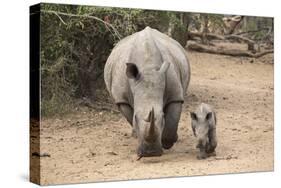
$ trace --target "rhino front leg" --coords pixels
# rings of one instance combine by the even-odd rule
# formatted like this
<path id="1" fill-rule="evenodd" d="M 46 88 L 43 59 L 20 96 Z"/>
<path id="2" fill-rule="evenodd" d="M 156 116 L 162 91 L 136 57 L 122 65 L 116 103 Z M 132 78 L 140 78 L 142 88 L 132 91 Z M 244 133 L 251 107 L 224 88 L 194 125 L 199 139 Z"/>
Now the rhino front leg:
<path id="1" fill-rule="evenodd" d="M 133 109 L 130 105 L 123 103 L 119 103 L 118 106 L 118 108 L 126 119 L 130 124 L 132 127 L 133 123 L 132 123 L 133 121 L 133 113 L 134 113 Z"/>
<path id="2" fill-rule="evenodd" d="M 213 129 L 209 131 L 208 135 L 209 139 L 209 143 L 206 151 L 208 152 L 206 153 L 211 153 L 215 152 L 215 149 L 217 145 L 216 131 L 217 130 Z"/>
<path id="3" fill-rule="evenodd" d="M 177 133 L 178 125 L 179 122 L 182 109 L 182 103 L 180 102 L 174 102 L 167 105 L 164 110 L 165 116 L 165 126 L 163 130 L 162 137 L 162 146 L 164 149 L 168 149 L 172 147 L 175 142 L 177 141 L 178 137 Z"/>
<path id="4" fill-rule="evenodd" d="M 123 103 L 119 104 L 118 103 L 118 107 L 121 112 L 126 119 L 130 124 L 132 127 L 133 123 L 132 125 L 133 117 L 133 112 L 134 114 L 133 109 L 130 105 Z"/>
<path id="5" fill-rule="evenodd" d="M 120 104 L 118 104 L 118 107 L 121 112 L 126 119 L 130 124 L 132 127 L 132 136 L 135 138 L 137 138 L 136 130 L 135 129 L 132 122 L 133 122 L 133 116 L 134 112 L 133 108 L 129 105 L 124 103 Z"/>

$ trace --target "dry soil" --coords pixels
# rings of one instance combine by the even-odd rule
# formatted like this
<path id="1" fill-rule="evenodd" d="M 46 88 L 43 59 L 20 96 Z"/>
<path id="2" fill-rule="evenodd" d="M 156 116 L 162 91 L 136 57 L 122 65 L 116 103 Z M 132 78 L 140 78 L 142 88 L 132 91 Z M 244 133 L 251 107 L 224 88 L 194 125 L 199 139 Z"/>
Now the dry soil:
<path id="1" fill-rule="evenodd" d="M 131 137 L 131 127 L 119 113 L 89 109 L 85 107 L 63 117 L 59 118 L 44 118 L 41 124 L 41 152 L 41 184 L 60 184 L 86 182 L 121 180 L 168 177 L 248 172 L 261 171 L 272 171 L 274 163 L 273 158 L 274 147 L 273 143 L 274 129 L 274 120 L 273 115 L 274 105 L 274 91 L 272 55 L 268 55 L 259 59 L 243 58 L 189 52 L 192 73 L 190 85 L 187 92 L 178 131 L 179 141 L 169 150 L 165 150 L 161 157 L 143 158 L 137 161 L 136 151 L 137 140 Z M 212 104 L 217 112 L 218 125 L 217 126 L 218 146 L 216 151 L 217 155 L 204 160 L 196 160 L 195 139 L 191 130 L 189 112 L 202 102 Z"/>

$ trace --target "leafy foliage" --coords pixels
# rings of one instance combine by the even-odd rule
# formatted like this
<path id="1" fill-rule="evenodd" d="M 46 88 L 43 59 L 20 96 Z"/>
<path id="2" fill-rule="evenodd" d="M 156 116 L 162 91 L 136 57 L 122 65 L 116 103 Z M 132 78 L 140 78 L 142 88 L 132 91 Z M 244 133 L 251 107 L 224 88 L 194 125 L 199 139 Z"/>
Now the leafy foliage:
<path id="1" fill-rule="evenodd" d="M 47 4 L 42 4 L 41 11 L 41 79 L 42 115 L 53 115 L 59 113 L 64 113 L 75 107 L 75 99 L 82 98 L 87 98 L 94 102 L 98 98 L 97 91 L 104 89 L 103 74 L 103 70 L 106 60 L 115 44 L 121 39 L 143 29 L 147 26 L 154 27 L 162 32 L 169 33 L 183 44 L 187 41 L 181 37 L 185 35 L 186 29 L 185 22 L 181 22 L 181 14 L 173 12 L 149 10 L 131 9 L 69 5 Z M 169 30 L 172 21 L 174 23 L 173 28 Z"/>

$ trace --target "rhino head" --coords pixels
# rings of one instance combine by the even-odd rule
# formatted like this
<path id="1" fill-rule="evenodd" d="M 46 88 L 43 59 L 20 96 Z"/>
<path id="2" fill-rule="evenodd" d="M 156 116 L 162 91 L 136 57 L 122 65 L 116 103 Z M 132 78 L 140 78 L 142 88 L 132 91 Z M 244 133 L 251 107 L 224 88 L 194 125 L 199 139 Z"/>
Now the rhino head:
<path id="1" fill-rule="evenodd" d="M 166 84 L 166 71 L 168 70 L 170 63 L 164 62 L 160 68 L 150 69 L 140 71 L 136 64 L 132 63 L 127 63 L 126 74 L 129 79 L 129 83 L 132 93 L 134 101 L 134 105 L 133 126 L 137 134 L 139 144 L 137 149 L 137 153 L 139 157 L 159 156 L 163 154 L 161 140 L 162 136 L 162 132 L 164 128 L 165 124 L 164 114 L 163 111 L 165 86 Z"/>
<path id="2" fill-rule="evenodd" d="M 210 123 L 212 120 L 212 112 L 209 112 L 206 114 L 191 112 L 190 115 L 191 115 L 192 123 L 192 127 L 194 135 L 197 137 L 198 145 L 197 143 L 197 148 L 199 148 L 206 147 L 206 146 L 209 142 L 208 134 L 210 129 Z"/>

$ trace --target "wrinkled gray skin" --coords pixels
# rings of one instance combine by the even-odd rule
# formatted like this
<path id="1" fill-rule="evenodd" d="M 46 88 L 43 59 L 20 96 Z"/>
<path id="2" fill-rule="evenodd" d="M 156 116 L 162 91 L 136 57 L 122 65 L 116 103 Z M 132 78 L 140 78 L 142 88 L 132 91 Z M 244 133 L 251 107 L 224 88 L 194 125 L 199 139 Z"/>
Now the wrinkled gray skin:
<path id="1" fill-rule="evenodd" d="M 185 50 L 181 47 L 179 43 L 162 33 L 147 26 L 145 29 L 121 40 L 112 51 L 106 63 L 104 71 L 104 77 L 107 89 L 122 113 L 133 128 L 133 135 L 137 137 L 139 142 L 137 150 L 138 157 L 155 156 L 159 156 L 163 153 L 162 148 L 170 149 L 178 139 L 177 130 L 185 94 L 190 80 L 190 69 Z"/>
<path id="2" fill-rule="evenodd" d="M 207 104 L 203 103 L 198 106 L 198 107 L 195 112 L 190 113 L 192 121 L 191 123 L 193 132 L 195 134 L 193 135 L 197 137 L 197 146 L 196 146 L 200 151 L 197 157 L 199 159 L 204 159 L 209 156 L 214 155 L 215 155 L 215 149 L 217 145 L 216 130 L 216 116 L 215 112 L 211 106 Z"/>

